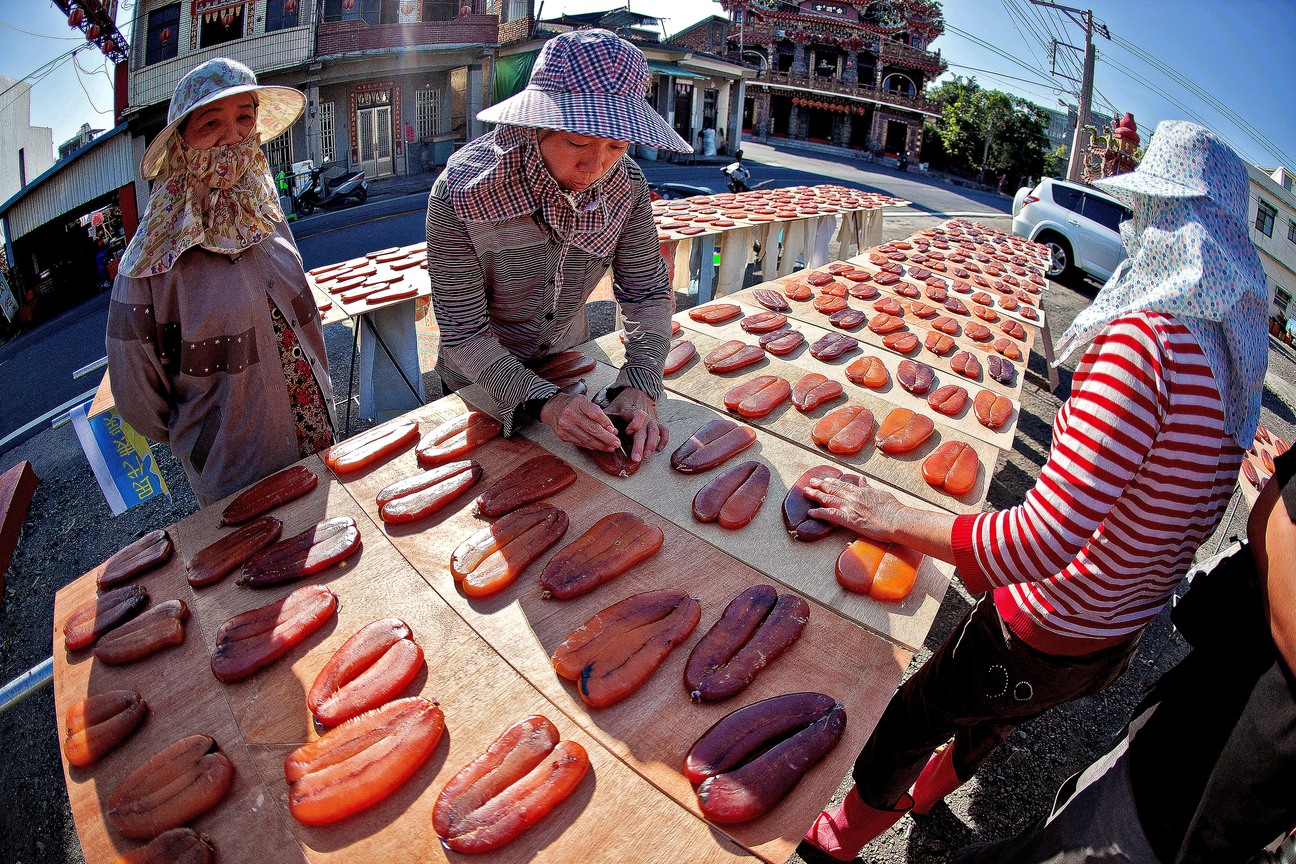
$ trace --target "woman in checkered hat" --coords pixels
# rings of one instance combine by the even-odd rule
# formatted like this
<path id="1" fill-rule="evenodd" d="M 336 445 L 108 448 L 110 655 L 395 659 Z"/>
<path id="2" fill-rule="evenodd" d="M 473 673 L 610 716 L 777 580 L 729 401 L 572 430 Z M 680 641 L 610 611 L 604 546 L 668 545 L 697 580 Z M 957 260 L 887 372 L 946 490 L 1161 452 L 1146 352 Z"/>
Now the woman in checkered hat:
<path id="1" fill-rule="evenodd" d="M 651 75 L 642 51 L 604 29 L 568 32 L 549 41 L 539 54 L 528 86 L 516 95 L 477 114 L 479 119 L 499 126 L 454 154 L 431 191 L 426 224 L 433 306 L 442 337 L 436 370 L 449 391 L 477 382 L 496 401 L 507 436 L 534 418 L 550 426 L 561 439 L 592 450 L 613 451 L 620 445 L 609 415 L 622 418 L 635 439 L 629 455 L 635 462 L 667 446 L 667 428 L 658 421 L 654 400 L 662 391 L 662 371 L 669 344 L 673 298 L 652 217 L 649 194 L 643 174 L 626 152 L 632 142 L 680 153 L 692 150 L 645 101 Z M 585 302 L 609 269 L 625 323 L 626 362 L 607 393 L 610 403 L 602 410 L 586 396 L 565 394 L 531 370 L 543 359 L 589 339 Z"/>
<path id="2" fill-rule="evenodd" d="M 154 180 L 149 204 L 124 255 L 112 293 L 106 339 L 112 391 L 121 416 L 141 434 L 169 446 L 180 461 L 201 507 L 208 505 L 331 444 L 334 424 L 330 380 L 320 320 L 261 145 L 289 128 L 305 107 L 305 95 L 290 87 L 258 85 L 251 69 L 225 57 L 199 64 L 181 79 L 169 104 L 168 123 L 147 147 L 141 166 L 144 179 Z"/>

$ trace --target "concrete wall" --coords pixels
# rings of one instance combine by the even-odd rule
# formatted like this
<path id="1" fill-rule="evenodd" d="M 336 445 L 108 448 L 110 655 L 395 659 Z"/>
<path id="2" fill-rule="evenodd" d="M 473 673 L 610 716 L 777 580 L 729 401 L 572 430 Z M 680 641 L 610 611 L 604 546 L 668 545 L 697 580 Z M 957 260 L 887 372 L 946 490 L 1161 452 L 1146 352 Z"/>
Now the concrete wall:
<path id="1" fill-rule="evenodd" d="M 25 180 L 29 183 L 52 166 L 55 162 L 52 130 L 47 127 L 34 127 L 30 125 L 30 84 L 22 83 L 0 76 L 0 91 L 6 91 L 4 100 L 0 100 L 0 184 L 0 204 L 7 200 L 22 189 L 19 166 L 19 150 L 23 152 Z"/>

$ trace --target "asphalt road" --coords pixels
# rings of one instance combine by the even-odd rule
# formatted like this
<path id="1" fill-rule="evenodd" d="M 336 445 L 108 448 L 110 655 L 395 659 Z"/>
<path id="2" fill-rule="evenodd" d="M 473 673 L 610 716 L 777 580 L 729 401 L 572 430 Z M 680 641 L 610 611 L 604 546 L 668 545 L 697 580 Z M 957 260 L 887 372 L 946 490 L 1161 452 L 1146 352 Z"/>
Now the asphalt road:
<path id="1" fill-rule="evenodd" d="M 109 294 L 105 293 L 0 346 L 0 440 L 48 412 L 94 388 L 100 379 L 99 372 L 74 381 L 72 372 L 103 357 Z M 912 206 L 893 214 L 974 215 L 1006 214 L 1012 201 L 1005 197 L 950 187 L 917 174 L 907 174 L 857 161 L 842 161 L 792 150 L 751 143 L 744 145 L 745 159 L 752 173 L 751 183 L 768 187 L 837 183 L 893 195 L 913 202 Z M 419 242 L 424 236 L 425 190 L 385 195 L 377 183 L 370 204 L 343 210 L 322 212 L 294 224 L 294 232 L 307 269 L 362 255 L 376 249 Z M 723 190 L 725 180 L 719 165 L 682 165 L 646 161 L 641 163 L 650 182 L 681 182 Z M 1 453 L 49 427 L 43 423 L 1 446 Z"/>

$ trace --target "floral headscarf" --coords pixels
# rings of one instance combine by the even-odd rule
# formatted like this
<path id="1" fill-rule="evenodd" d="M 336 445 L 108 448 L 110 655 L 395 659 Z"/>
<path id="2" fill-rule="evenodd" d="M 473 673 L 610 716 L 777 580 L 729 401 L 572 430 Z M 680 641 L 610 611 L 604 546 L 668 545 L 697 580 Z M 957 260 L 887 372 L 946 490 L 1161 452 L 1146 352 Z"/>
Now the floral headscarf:
<path id="1" fill-rule="evenodd" d="M 159 183 L 155 185 L 140 226 L 124 254 L 120 272 L 129 277 L 140 278 L 168 272 L 183 253 L 194 246 L 225 254 L 235 254 L 260 243 L 273 233 L 275 224 L 285 219 L 267 160 L 258 145 L 259 134 L 255 130 L 242 141 L 205 150 L 190 149 L 178 134 L 171 137 Z"/>
<path id="2" fill-rule="evenodd" d="M 1128 256 L 1088 308 L 1078 314 L 1056 347 L 1057 365 L 1116 318 L 1134 311 L 1157 311 L 1175 315 L 1198 339 L 1215 378 L 1225 409 L 1225 431 L 1244 448 L 1251 446 L 1259 419 L 1261 397 L 1268 358 L 1266 327 L 1268 293 L 1262 265 L 1244 226 L 1235 215 L 1205 197 L 1164 197 L 1135 193 L 1113 185 L 1107 189 L 1131 207 L 1135 217 L 1120 228 Z"/>

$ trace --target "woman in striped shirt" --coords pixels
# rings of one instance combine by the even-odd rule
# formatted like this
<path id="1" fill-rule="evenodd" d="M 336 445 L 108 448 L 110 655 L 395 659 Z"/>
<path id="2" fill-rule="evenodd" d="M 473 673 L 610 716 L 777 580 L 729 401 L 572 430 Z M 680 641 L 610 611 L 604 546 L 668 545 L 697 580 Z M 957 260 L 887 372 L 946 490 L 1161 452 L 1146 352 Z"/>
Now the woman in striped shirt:
<path id="1" fill-rule="evenodd" d="M 1215 527 L 1232 493 L 1244 451 L 1254 437 L 1267 358 L 1265 277 L 1244 225 L 1250 188 L 1246 168 L 1231 150 L 1208 130 L 1189 123 L 1161 123 L 1140 166 L 1132 173 L 1098 182 L 1132 209 L 1135 218 L 1121 227 L 1129 258 L 1060 340 L 1058 357 L 1093 339 L 1073 377 L 1072 394 L 1056 415 L 1050 455 L 1025 502 L 1007 511 L 960 517 L 902 506 L 890 494 L 867 485 L 818 480 L 810 494 L 824 506 L 810 512 L 877 539 L 898 542 L 958 565 L 960 578 L 980 600 L 931 659 L 898 689 L 854 766 L 854 785 L 839 808 L 822 813 L 806 835 L 806 843 L 840 860 L 851 860 L 863 846 L 909 811 L 924 813 L 965 780 L 1017 726 L 1054 705 L 1098 691 L 1124 672 L 1145 626 L 1157 615 L 1190 565 L 1196 549 Z"/>
<path id="2" fill-rule="evenodd" d="M 450 391 L 477 382 L 495 402 L 507 435 L 535 417 L 553 428 L 561 439 L 585 448 L 611 452 L 621 445 L 608 415 L 622 417 L 634 439 L 629 457 L 636 461 L 667 446 L 667 430 L 657 419 L 655 400 L 662 390 L 662 371 L 669 344 L 673 297 L 657 239 L 646 180 L 626 153 L 630 142 L 681 152 L 692 150 L 644 101 L 651 75 L 643 52 L 604 29 L 566 33 L 549 41 L 539 54 L 528 86 L 520 93 L 478 114 L 478 119 L 502 125 L 453 155 L 431 192 L 426 225 L 433 306 L 442 337 L 436 370 Z M 625 323 L 626 362 L 608 393 L 611 402 L 604 411 L 583 395 L 567 395 L 532 371 L 539 361 L 589 339 L 585 302 L 609 268 Z"/>

